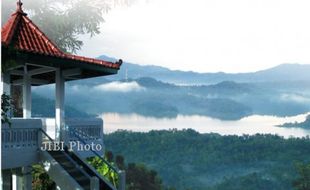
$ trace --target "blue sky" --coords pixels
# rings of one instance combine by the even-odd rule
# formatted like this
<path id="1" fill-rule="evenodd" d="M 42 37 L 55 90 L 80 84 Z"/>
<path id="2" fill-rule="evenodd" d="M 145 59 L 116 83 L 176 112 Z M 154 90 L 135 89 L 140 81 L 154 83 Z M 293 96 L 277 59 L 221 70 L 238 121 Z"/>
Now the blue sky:
<path id="1" fill-rule="evenodd" d="M 190 70 L 200 72 L 244 72 L 255 71 L 272 67 L 284 63 L 293 63 L 310 64 L 310 26 L 309 22 L 310 14 L 310 1 L 306 0 L 179 0 L 156 0 L 138 1 L 130 7 L 115 7 L 105 15 L 106 22 L 102 24 L 101 34 L 90 39 L 88 36 L 81 36 L 85 44 L 82 50 L 78 53 L 87 56 L 95 57 L 104 54 L 122 59 L 126 61 L 146 65 L 157 65 L 180 70 Z"/>

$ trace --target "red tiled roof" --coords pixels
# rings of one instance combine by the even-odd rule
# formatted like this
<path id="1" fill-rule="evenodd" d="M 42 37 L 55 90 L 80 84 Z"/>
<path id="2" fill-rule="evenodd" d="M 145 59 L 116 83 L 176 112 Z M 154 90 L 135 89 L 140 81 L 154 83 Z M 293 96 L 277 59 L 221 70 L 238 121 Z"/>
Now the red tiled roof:
<path id="1" fill-rule="evenodd" d="M 31 53 L 38 54 L 77 61 L 82 62 L 88 64 L 96 64 L 101 65 L 105 67 L 116 69 L 120 68 L 121 63 L 114 63 L 97 59 L 74 55 L 69 54 L 62 51 L 30 20 L 27 16 L 27 14 L 22 11 L 21 7 L 22 3 L 17 3 L 17 9 L 15 13 L 11 15 L 11 16 L 7 22 L 2 28 L 1 35 L 1 41 L 3 46 L 8 46 L 12 45 L 17 50 Z"/>

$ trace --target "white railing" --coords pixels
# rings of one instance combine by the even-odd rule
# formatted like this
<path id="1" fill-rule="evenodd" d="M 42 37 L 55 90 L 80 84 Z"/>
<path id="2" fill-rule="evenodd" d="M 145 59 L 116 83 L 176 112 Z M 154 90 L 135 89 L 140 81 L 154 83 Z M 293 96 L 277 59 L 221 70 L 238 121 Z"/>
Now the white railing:
<path id="1" fill-rule="evenodd" d="M 1 131 L 1 146 L 2 168 L 9 168 L 23 166 L 38 162 L 38 155 L 37 153 L 41 145 L 42 140 L 41 135 L 42 134 L 38 131 L 42 128 L 42 124 L 41 120 L 35 119 L 12 119 L 12 123 L 11 127 L 6 124 L 2 126 Z"/>
<path id="2" fill-rule="evenodd" d="M 9 128 L 5 128 L 1 130 L 2 143 L 1 147 L 3 151 L 4 151 L 8 149 L 30 148 L 34 148 L 33 147 L 37 148 L 38 146 L 38 129 L 28 128 L 22 128 L 24 129 L 18 128 L 19 129 L 14 128 L 10 129 Z"/>
<path id="3" fill-rule="evenodd" d="M 73 130 L 77 132 L 78 132 L 80 138 L 87 142 L 90 141 L 103 140 L 103 121 L 100 119 L 66 119 L 65 122 L 69 132 L 68 137 L 68 138 L 72 139 L 76 139 L 75 135 L 71 134 Z"/>
<path id="4" fill-rule="evenodd" d="M 47 132 L 49 136 L 55 137 L 55 125 L 52 118 L 21 119 L 13 118 L 11 128 L 6 124 L 1 127 L 1 148 L 2 168 L 9 168 L 23 166 L 39 162 L 38 152 L 42 144 L 42 139 L 40 131 L 41 129 Z M 71 142 L 76 142 L 76 145 L 86 145 L 84 143 L 79 143 L 80 139 L 88 145 L 93 145 L 97 147 L 101 147 L 100 149 L 95 151 L 100 155 L 104 155 L 103 130 L 103 123 L 102 119 L 65 119 L 66 127 L 65 140 Z M 74 150 L 84 158 L 92 155 L 91 151 L 83 149 L 79 152 L 78 146 L 74 146 Z M 75 131 L 75 135 L 69 133 L 71 131 Z"/>
<path id="5" fill-rule="evenodd" d="M 75 142 L 79 145 L 85 147 L 85 145 L 94 145 L 91 147 L 101 147 L 97 150 L 95 150 L 98 154 L 103 155 L 104 153 L 103 132 L 103 120 L 98 118 L 93 118 L 91 119 L 67 119 L 65 120 L 66 126 L 66 133 L 65 138 L 66 138 L 68 142 Z M 81 149 L 80 150 L 78 146 L 74 146 L 75 150 L 73 150 L 77 152 L 83 157 L 87 157 L 92 156 L 92 155 L 91 151 L 87 151 Z M 82 142 L 79 141 L 84 141 Z"/>
<path id="6" fill-rule="evenodd" d="M 84 119 L 78 118 L 66 118 L 65 121 L 67 136 L 67 138 L 74 139 L 75 139 L 74 135 L 70 134 L 71 131 L 74 130 L 79 132 L 81 138 L 86 141 L 101 140 L 102 142 L 103 138 L 103 120 L 98 118 L 82 118 Z M 55 125 L 55 118 L 40 118 L 42 121 L 43 125 L 43 129 L 48 135 L 54 139 L 55 139 L 55 134 L 56 130 Z"/>

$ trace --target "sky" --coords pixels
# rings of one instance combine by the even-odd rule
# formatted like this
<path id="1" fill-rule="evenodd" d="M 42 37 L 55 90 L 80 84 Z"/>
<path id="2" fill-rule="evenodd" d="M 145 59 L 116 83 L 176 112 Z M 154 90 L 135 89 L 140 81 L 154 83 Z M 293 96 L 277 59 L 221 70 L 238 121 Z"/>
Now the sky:
<path id="1" fill-rule="evenodd" d="M 116 7 L 105 15 L 105 22 L 101 26 L 101 34 L 91 38 L 84 36 L 80 37 L 84 42 L 83 49 L 77 53 L 85 56 L 96 57 L 103 54 L 130 62 L 145 65 L 157 65 L 176 70 L 203 72 L 228 72 L 233 73 L 257 71 L 285 63 L 291 63 L 310 64 L 310 0 L 304 0 L 143 0 L 128 7 Z"/>

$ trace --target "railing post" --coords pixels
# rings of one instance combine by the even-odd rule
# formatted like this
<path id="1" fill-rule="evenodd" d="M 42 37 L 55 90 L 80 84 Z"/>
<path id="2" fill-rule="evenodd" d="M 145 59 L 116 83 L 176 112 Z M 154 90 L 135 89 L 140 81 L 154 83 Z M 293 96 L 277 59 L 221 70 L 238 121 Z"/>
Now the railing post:
<path id="1" fill-rule="evenodd" d="M 99 190 L 99 179 L 98 178 L 94 176 L 95 177 L 91 177 L 90 186 L 90 190 Z"/>
<path id="2" fill-rule="evenodd" d="M 69 132 L 69 126 L 65 124 L 62 132 L 62 137 L 63 137 L 62 141 L 67 145 L 69 144 L 69 140 L 70 134 L 69 135 L 70 130 Z"/>
<path id="3" fill-rule="evenodd" d="M 125 190 L 126 182 L 126 176 L 125 171 L 121 170 L 119 170 L 118 173 L 119 179 L 118 190 Z"/>
<path id="4" fill-rule="evenodd" d="M 37 131 L 37 139 L 38 137 L 37 141 L 38 145 L 38 149 L 40 150 L 42 146 L 43 140 L 42 132 L 41 132 L 39 128 Z"/>

